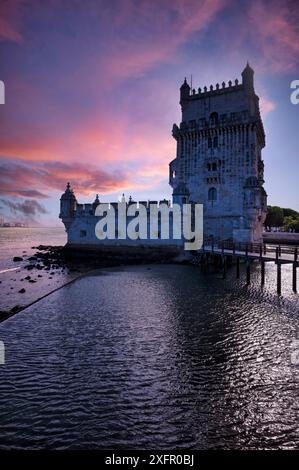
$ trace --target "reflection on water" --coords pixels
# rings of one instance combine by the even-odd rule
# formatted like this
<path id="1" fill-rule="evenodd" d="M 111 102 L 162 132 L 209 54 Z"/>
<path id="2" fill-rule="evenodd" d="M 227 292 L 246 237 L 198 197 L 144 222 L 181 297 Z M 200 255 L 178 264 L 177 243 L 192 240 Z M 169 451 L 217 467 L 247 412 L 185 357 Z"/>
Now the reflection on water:
<path id="1" fill-rule="evenodd" d="M 0 338 L 6 345 L 6 366 L 0 366 L 0 448 L 7 448 L 168 448 L 296 448 L 299 443 L 298 418 L 298 367 L 290 362 L 290 344 L 296 338 L 298 319 L 298 297 L 290 292 L 280 299 L 270 290 L 262 293 L 254 284 L 258 278 L 253 274 L 253 284 L 249 289 L 233 281 L 233 271 L 225 282 L 216 275 L 201 275 L 197 268 L 184 266 L 139 267 L 105 270 L 97 276 L 89 276 L 60 291 L 0 325 Z M 268 270 L 269 281 L 272 275 Z"/>

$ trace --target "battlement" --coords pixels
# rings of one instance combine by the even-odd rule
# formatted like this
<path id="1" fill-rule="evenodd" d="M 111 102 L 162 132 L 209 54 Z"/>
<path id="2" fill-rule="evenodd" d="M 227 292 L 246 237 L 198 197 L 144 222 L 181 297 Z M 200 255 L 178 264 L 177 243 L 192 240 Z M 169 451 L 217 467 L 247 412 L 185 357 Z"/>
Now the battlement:
<path id="1" fill-rule="evenodd" d="M 234 83 L 230 80 L 227 85 L 223 80 L 221 87 L 218 82 L 215 86 L 211 85 L 209 87 L 205 86 L 203 88 L 194 89 L 190 90 L 189 99 L 192 100 L 202 99 L 207 98 L 212 96 L 224 94 L 244 89 L 244 86 L 241 82 L 240 84 L 238 79 L 235 79 Z"/>

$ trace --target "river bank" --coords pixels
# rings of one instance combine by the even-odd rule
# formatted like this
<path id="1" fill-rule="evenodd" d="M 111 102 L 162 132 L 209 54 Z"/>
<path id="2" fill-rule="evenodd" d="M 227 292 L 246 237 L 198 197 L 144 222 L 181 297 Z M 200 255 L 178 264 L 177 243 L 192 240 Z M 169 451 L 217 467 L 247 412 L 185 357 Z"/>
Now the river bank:
<path id="1" fill-rule="evenodd" d="M 21 311 L 55 291 L 96 269 L 128 265 L 135 265 L 153 263 L 163 264 L 172 262 L 181 264 L 186 261 L 182 259 L 174 259 L 174 254 L 163 250 L 132 251 L 106 250 L 101 251 L 95 250 L 81 250 L 64 246 L 39 245 L 31 248 L 32 252 L 28 255 L 25 249 L 22 253 L 16 252 L 12 260 L 16 267 L 3 270 L 0 281 L 2 294 L 0 304 L 0 322 Z"/>

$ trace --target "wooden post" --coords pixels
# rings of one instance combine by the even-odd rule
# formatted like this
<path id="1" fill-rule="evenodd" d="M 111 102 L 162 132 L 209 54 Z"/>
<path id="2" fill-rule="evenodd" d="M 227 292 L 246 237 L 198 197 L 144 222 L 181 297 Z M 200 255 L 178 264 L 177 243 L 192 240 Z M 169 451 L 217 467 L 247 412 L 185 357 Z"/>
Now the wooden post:
<path id="1" fill-rule="evenodd" d="M 263 286 L 265 283 L 265 262 L 263 261 L 261 261 L 261 285 Z"/>
<path id="2" fill-rule="evenodd" d="M 247 260 L 246 269 L 246 280 L 248 286 L 250 283 L 250 262 L 251 261 Z"/>
<path id="3" fill-rule="evenodd" d="M 299 248 L 295 247 L 294 252 L 294 261 L 296 264 L 298 257 L 298 249 Z"/>
<path id="4" fill-rule="evenodd" d="M 240 259 L 238 256 L 236 259 L 236 278 L 239 279 L 240 277 Z"/>
<path id="5" fill-rule="evenodd" d="M 262 259 L 263 252 L 262 245 L 261 243 L 259 249 L 260 247 L 260 259 Z"/>
<path id="6" fill-rule="evenodd" d="M 233 243 L 233 254 L 235 254 L 235 243 Z"/>
<path id="7" fill-rule="evenodd" d="M 223 269 L 223 279 L 226 279 L 226 256 L 224 256 L 222 257 Z"/>
<path id="8" fill-rule="evenodd" d="M 294 261 L 293 265 L 293 269 L 292 284 L 293 292 L 297 293 L 297 277 L 296 264 Z"/>
<path id="9" fill-rule="evenodd" d="M 278 262 L 279 252 L 278 247 L 276 247 L 276 264 Z"/>
<path id="10" fill-rule="evenodd" d="M 278 262 L 277 265 L 277 291 L 278 295 L 281 295 L 281 263 Z"/>
<path id="11" fill-rule="evenodd" d="M 245 255 L 246 253 L 246 259 L 248 256 L 248 246 L 246 243 Z"/>
<path id="12" fill-rule="evenodd" d="M 267 250 L 266 243 L 264 243 L 264 255 L 266 255 Z"/>
<path id="13" fill-rule="evenodd" d="M 208 272 L 207 271 L 207 254 L 204 254 L 203 269 L 204 273 Z"/>

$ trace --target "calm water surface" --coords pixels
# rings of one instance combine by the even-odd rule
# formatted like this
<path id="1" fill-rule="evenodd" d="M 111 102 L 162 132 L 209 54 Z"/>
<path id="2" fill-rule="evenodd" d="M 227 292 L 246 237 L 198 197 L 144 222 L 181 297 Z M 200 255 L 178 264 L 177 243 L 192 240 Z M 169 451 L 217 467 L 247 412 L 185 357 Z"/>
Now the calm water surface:
<path id="1" fill-rule="evenodd" d="M 39 228 L 0 228 L 0 271 L 6 269 L 16 267 L 16 263 L 13 262 L 13 256 L 22 256 L 23 250 L 29 255 L 33 254 L 37 251 L 31 248 L 40 245 L 65 245 L 67 240 L 66 233 L 63 227 Z"/>
<path id="2" fill-rule="evenodd" d="M 292 342 L 298 337 L 298 297 L 288 289 L 290 271 L 284 270 L 284 296 L 280 299 L 275 295 L 274 270 L 268 267 L 267 291 L 259 290 L 257 267 L 252 276 L 253 283 L 249 289 L 236 282 L 232 271 L 225 281 L 215 274 L 203 275 L 193 266 L 161 266 L 109 269 L 77 281 L 1 324 L 0 337 L 6 347 L 6 365 L 0 365 L 0 448 L 94 449 L 107 448 L 130 449 L 153 448 L 169 449 L 184 448 L 204 449 L 213 448 L 299 448 L 299 406 L 298 397 L 299 367 L 291 363 Z"/>

